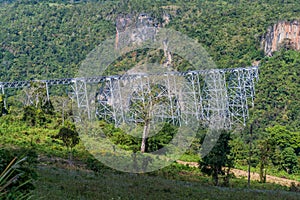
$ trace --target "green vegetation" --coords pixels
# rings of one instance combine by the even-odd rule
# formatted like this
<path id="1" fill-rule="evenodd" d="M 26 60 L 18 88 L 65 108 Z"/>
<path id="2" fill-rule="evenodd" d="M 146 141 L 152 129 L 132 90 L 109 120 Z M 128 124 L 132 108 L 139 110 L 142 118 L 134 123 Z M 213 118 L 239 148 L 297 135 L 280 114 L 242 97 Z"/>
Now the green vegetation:
<path id="1" fill-rule="evenodd" d="M 71 77 L 75 76 L 81 62 L 89 52 L 93 49 L 102 41 L 115 34 L 115 17 L 121 13 L 142 12 L 149 12 L 160 21 L 164 12 L 171 15 L 171 21 L 168 27 L 179 31 L 199 41 L 209 53 L 220 68 L 249 66 L 253 61 L 263 59 L 263 54 L 260 48 L 260 38 L 270 25 L 282 19 L 290 20 L 299 18 L 299 3 L 295 0 L 291 0 L 287 2 L 262 0 L 256 1 L 243 0 L 235 1 L 160 1 L 153 2 L 146 0 L 140 1 L 106 1 L 91 1 L 84 3 L 73 4 L 68 1 L 51 1 L 56 3 L 46 3 L 49 1 L 20 1 L 10 4 L 4 4 L 1 9 L 1 27 L 3 27 L 0 35 L 1 63 L 0 73 L 2 81 Z"/>
<path id="2" fill-rule="evenodd" d="M 26 199 L 30 197 L 30 191 L 35 188 L 32 179 L 36 179 L 37 175 L 34 169 L 37 162 L 37 156 L 34 151 L 30 150 L 26 151 L 25 149 L 21 149 L 21 151 L 18 151 L 4 148 L 0 148 L 0 179 L 0 198 L 8 200 L 13 199 Z M 19 158 L 15 156 L 21 156 L 24 155 L 28 156 Z"/>
<path id="3" fill-rule="evenodd" d="M 69 152 L 69 159 L 71 162 L 72 158 L 73 148 L 78 144 L 80 139 L 79 136 L 78 132 L 76 130 L 75 124 L 71 123 L 72 122 L 67 121 L 59 131 L 58 133 L 54 138 L 62 140 L 63 144 L 67 147 L 67 149 Z"/>
<path id="4" fill-rule="evenodd" d="M 40 176 L 40 180 L 36 183 L 40 186 L 34 192 L 35 196 L 47 199 L 49 198 L 58 199 L 81 199 L 158 199 L 190 199 L 195 200 L 200 198 L 203 199 L 273 199 L 286 199 L 295 200 L 299 198 L 299 194 L 286 192 L 278 190 L 274 191 L 262 190 L 250 190 L 227 188 L 223 188 L 213 187 L 205 183 L 205 178 L 199 183 L 195 182 L 195 180 L 190 180 L 189 182 L 181 180 L 171 180 L 158 176 L 123 174 L 114 173 L 107 171 L 97 177 L 93 172 L 70 169 L 65 169 L 48 167 L 39 167 L 37 171 Z M 237 185 L 246 185 L 246 181 L 242 181 Z M 189 174 L 189 176 L 194 176 L 193 174 Z"/>
<path id="5" fill-rule="evenodd" d="M 11 0 L 0 1 L 0 27 L 0 81 L 12 81 L 71 77 L 75 77 L 82 62 L 91 50 L 108 38 L 116 34 L 115 19 L 121 14 L 149 13 L 160 23 L 164 23 L 163 14 L 168 14 L 171 20 L 167 27 L 181 32 L 201 43 L 211 56 L 219 68 L 240 67 L 249 66 L 260 60 L 260 77 L 256 87 L 255 107 L 251 109 L 248 124 L 243 130 L 223 133 L 211 154 L 201 160 L 197 154 L 204 136 L 202 132 L 198 134 L 189 150 L 180 158 L 185 161 L 200 162 L 200 169 L 194 169 L 181 165 L 175 164 L 153 173 L 133 175 L 117 172 L 102 165 L 89 154 L 80 140 L 74 124 L 73 104 L 65 94 L 65 87 L 55 90 L 49 101 L 43 83 L 32 82 L 31 87 L 23 91 L 14 91 L 7 89 L 6 96 L 0 95 L 0 174 L 0 199 L 5 194 L 5 199 L 27 198 L 32 194 L 35 198 L 58 199 L 157 199 L 159 193 L 161 199 L 199 199 L 200 195 L 204 199 L 299 199 L 299 194 L 286 192 L 282 190 L 300 191 L 299 185 L 294 185 L 290 188 L 267 183 L 267 174 L 274 175 L 300 181 L 300 53 L 291 49 L 286 45 L 271 57 L 265 57 L 260 47 L 260 41 L 269 26 L 280 20 L 300 19 L 300 3 L 296 0 L 281 1 L 275 0 L 230 0 L 158 1 L 142 0 L 100 1 L 81 1 L 53 0 L 49 1 Z M 107 122 L 99 121 L 98 127 L 102 128 L 104 136 L 109 138 L 115 145 L 130 152 L 145 151 L 155 151 L 165 146 L 173 137 L 177 128 L 166 123 L 158 134 L 143 141 L 129 134 L 128 131 L 117 128 Z M 112 74 L 121 73 L 136 65 L 147 61 L 162 63 L 165 59 L 162 52 L 152 52 L 148 50 L 140 50 L 124 55 L 115 61 L 106 72 Z M 251 189 L 241 189 L 247 186 L 246 180 L 235 178 L 229 170 L 234 167 L 246 170 L 249 161 L 252 170 L 260 173 L 260 183 L 251 181 Z M 188 62 L 174 54 L 173 60 L 177 70 L 185 70 L 191 68 Z M 16 156 L 20 159 L 28 157 L 15 168 L 11 167 L 20 161 L 13 160 Z M 22 97 L 24 92 L 35 100 L 31 103 Z M 152 105 L 148 104 L 143 116 L 145 120 Z M 7 96 L 9 107 L 5 109 L 4 100 Z M 233 188 L 211 187 L 214 185 L 228 186 Z M 250 125 L 253 129 L 253 136 L 249 135 Z M 9 171 L 13 173 L 7 177 L 4 173 Z M 131 106 L 139 106 L 137 102 L 133 102 Z M 250 143 L 251 145 L 251 159 L 249 160 Z M 18 181 L 11 182 L 17 175 Z M 207 176 L 212 175 L 213 181 Z M 150 134 L 145 131 L 144 136 Z"/>
<path id="6" fill-rule="evenodd" d="M 258 156 L 258 160 L 253 160 L 254 165 L 256 163 L 261 166 L 261 171 L 265 168 L 275 168 L 279 171 L 284 170 L 288 173 L 294 172 L 299 174 L 299 144 L 300 139 L 299 124 L 300 111 L 299 98 L 300 91 L 299 90 L 299 72 L 298 68 L 300 60 L 300 56 L 299 52 L 289 50 L 287 51 L 283 50 L 278 52 L 271 58 L 266 58 L 262 61 L 260 69 L 260 81 L 258 82 L 256 90 L 257 94 L 255 101 L 256 105 L 252 110 L 250 122 L 253 124 L 254 140 L 254 146 L 259 148 L 254 150 L 254 154 Z"/>
<path id="7" fill-rule="evenodd" d="M 229 185 L 230 172 L 230 168 L 234 167 L 233 166 L 233 159 L 234 158 L 230 157 L 231 148 L 229 144 L 230 139 L 230 135 L 227 131 L 222 131 L 222 132 L 217 142 L 217 143 L 209 153 L 209 154 L 202 159 L 199 164 L 202 170 L 203 171 L 208 174 L 212 176 L 214 183 L 214 185 L 218 186 L 219 184 L 219 174 L 225 175 L 224 180 L 224 185 L 227 186 Z M 224 167 L 226 167 L 226 170 L 224 170 Z"/>

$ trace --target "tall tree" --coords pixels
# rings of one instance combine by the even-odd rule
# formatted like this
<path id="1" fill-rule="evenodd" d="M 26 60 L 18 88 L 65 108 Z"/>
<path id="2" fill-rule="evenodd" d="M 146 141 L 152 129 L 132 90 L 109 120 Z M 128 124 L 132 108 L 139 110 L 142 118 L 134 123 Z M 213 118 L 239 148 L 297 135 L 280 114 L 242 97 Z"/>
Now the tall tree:
<path id="1" fill-rule="evenodd" d="M 226 175 L 224 181 L 226 179 L 225 184 L 229 184 L 229 182 L 230 168 L 233 167 L 233 159 L 230 157 L 231 147 L 229 144 L 230 138 L 230 132 L 223 130 L 215 130 L 217 131 L 221 131 L 221 134 L 216 144 L 210 152 L 201 160 L 199 164 L 201 171 L 202 171 L 212 176 L 213 181 L 215 186 L 219 185 L 219 175 Z M 224 167 L 227 167 L 227 170 L 225 171 Z M 204 141 L 204 136 L 203 139 Z"/>
<path id="2" fill-rule="evenodd" d="M 132 94 L 132 98 L 130 102 L 130 108 L 132 112 L 131 115 L 135 118 L 136 122 L 137 123 L 143 126 L 143 130 L 141 146 L 141 151 L 142 153 L 146 152 L 147 146 L 146 148 L 147 141 L 150 131 L 150 124 L 153 118 L 153 114 L 155 107 L 159 105 L 159 104 L 163 104 L 167 99 L 165 95 L 163 94 L 166 92 L 166 88 L 163 85 L 152 83 L 150 85 L 146 85 L 145 88 L 144 88 L 139 91 Z"/>
<path id="3" fill-rule="evenodd" d="M 69 159 L 71 162 L 73 155 L 73 148 L 78 144 L 80 140 L 78 132 L 76 130 L 75 126 L 72 122 L 68 121 L 66 121 L 64 126 L 60 128 L 59 132 L 54 138 L 62 140 L 62 141 L 67 148 L 67 149 L 69 153 Z"/>

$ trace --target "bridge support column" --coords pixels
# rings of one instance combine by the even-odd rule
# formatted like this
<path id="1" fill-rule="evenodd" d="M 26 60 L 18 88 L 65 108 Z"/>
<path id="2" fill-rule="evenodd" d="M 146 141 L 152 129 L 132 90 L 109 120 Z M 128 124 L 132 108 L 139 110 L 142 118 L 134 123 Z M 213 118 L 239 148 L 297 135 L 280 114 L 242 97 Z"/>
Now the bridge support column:
<path id="1" fill-rule="evenodd" d="M 48 83 L 47 81 L 45 86 L 46 88 L 47 101 L 49 102 L 50 101 L 49 90 Z"/>
<path id="2" fill-rule="evenodd" d="M 246 124 L 246 120 L 248 117 L 248 109 L 247 94 L 246 89 L 247 81 L 245 75 L 245 73 L 243 69 L 238 69 L 236 70 L 235 70 L 230 74 L 228 86 L 229 94 L 229 101 L 230 109 L 232 120 L 237 120 L 243 123 L 244 127 Z"/>
<path id="3" fill-rule="evenodd" d="M 204 81 L 203 98 L 203 107 L 205 116 L 209 124 L 215 124 L 215 123 L 223 127 L 216 127 L 220 129 L 224 128 L 229 129 L 230 129 L 232 123 L 229 116 L 229 112 L 228 97 L 226 85 L 225 75 L 224 71 L 218 70 L 214 70 L 209 72 L 204 76 L 205 82 Z"/>
<path id="4" fill-rule="evenodd" d="M 181 123 L 188 124 L 191 119 L 195 119 L 199 120 L 203 118 L 203 112 L 202 105 L 201 107 L 202 101 L 201 92 L 198 84 L 200 84 L 199 79 L 199 74 L 193 73 L 188 73 L 183 75 L 182 80 L 177 83 L 174 82 L 174 85 L 177 85 L 179 89 L 180 87 L 179 98 L 178 96 L 180 107 Z"/>
<path id="5" fill-rule="evenodd" d="M 250 69 L 246 69 L 244 70 L 245 82 L 245 94 L 247 98 L 250 98 L 251 102 L 252 109 L 254 106 L 255 88 L 255 81 L 259 80 L 258 79 L 258 68 L 252 68 Z"/>
<path id="6" fill-rule="evenodd" d="M 5 94 L 5 89 L 3 85 L 0 85 L 1 89 L 1 90 L 3 97 L 4 108 L 7 109 L 6 99 Z"/>
<path id="7" fill-rule="evenodd" d="M 86 80 L 82 79 L 73 79 L 72 81 L 73 85 L 71 85 L 72 91 L 73 89 L 73 94 L 71 98 L 76 101 L 78 110 L 80 117 L 82 112 L 86 112 L 88 120 L 89 119 L 91 119 L 91 115 L 90 111 L 89 100 L 87 90 L 87 85 Z"/>
<path id="8" fill-rule="evenodd" d="M 97 106 L 96 111 L 96 115 L 99 119 L 108 121 L 112 121 L 114 116 L 113 115 L 112 107 L 111 106 L 109 102 L 111 94 L 111 90 L 108 84 L 108 80 L 103 80 L 105 81 L 101 82 L 101 85 L 96 95 Z"/>

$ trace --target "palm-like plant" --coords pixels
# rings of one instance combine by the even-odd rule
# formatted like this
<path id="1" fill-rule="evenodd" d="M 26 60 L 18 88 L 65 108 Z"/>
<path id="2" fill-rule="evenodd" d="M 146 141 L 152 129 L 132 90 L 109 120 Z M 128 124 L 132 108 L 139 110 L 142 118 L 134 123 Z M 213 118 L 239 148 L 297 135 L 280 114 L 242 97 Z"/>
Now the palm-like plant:
<path id="1" fill-rule="evenodd" d="M 0 199 L 9 199 L 11 195 L 15 199 L 21 200 L 22 199 L 30 199 L 30 195 L 29 193 L 25 194 L 17 191 L 23 186 L 27 184 L 31 181 L 30 179 L 22 183 L 18 183 L 16 187 L 11 190 L 10 189 L 12 185 L 19 181 L 20 177 L 24 174 L 17 169 L 20 167 L 20 163 L 24 162 L 27 158 L 28 157 L 25 157 L 19 160 L 18 161 L 16 156 L 8 165 L 0 175 Z"/>

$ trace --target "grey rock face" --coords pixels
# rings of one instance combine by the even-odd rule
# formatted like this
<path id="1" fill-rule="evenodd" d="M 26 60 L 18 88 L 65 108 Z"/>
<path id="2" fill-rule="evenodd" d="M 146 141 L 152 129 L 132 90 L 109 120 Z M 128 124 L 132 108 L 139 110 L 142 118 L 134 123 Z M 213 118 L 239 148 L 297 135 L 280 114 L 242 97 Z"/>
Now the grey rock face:
<path id="1" fill-rule="evenodd" d="M 272 56 L 272 53 L 279 50 L 281 48 L 286 48 L 291 49 L 300 50 L 300 34 L 299 21 L 295 20 L 291 22 L 283 21 L 281 21 L 268 28 L 267 32 L 264 36 L 261 42 L 261 45 L 264 50 L 266 56 Z"/>

